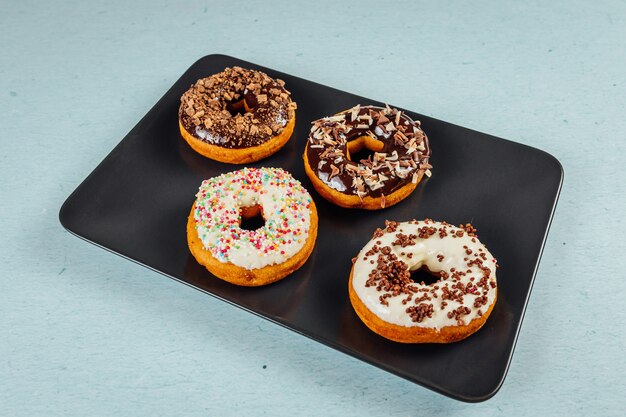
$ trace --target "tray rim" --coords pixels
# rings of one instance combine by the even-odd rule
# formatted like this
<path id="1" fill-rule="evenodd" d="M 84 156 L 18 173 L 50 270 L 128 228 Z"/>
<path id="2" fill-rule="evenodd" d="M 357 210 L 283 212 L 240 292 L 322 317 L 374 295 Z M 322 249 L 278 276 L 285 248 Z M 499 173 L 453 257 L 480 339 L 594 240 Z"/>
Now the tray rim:
<path id="1" fill-rule="evenodd" d="M 402 375 L 392 369 L 387 369 L 363 356 L 359 356 L 359 352 L 336 343 L 321 336 L 313 336 L 287 322 L 252 310 L 242 305 L 196 286 L 179 278 L 162 271 L 106 246 L 100 244 L 73 230 L 67 219 L 67 211 L 72 199 L 96 173 L 106 161 L 117 153 L 126 140 L 136 135 L 136 131 L 140 129 L 153 111 L 157 109 L 188 71 L 199 65 L 204 61 L 216 58 L 224 58 L 252 65 L 263 69 L 282 73 L 301 80 L 344 94 L 350 94 L 362 99 L 381 102 L 375 99 L 371 99 L 297 76 L 240 59 L 226 54 L 215 53 L 206 55 L 193 62 L 131 129 L 76 187 L 64 201 L 59 210 L 58 217 L 60 223 L 66 231 L 82 240 L 148 269 L 245 311 L 287 329 L 334 350 L 341 352 L 363 362 L 408 381 L 452 399 L 468 403 L 476 403 L 485 401 L 491 398 L 500 390 L 509 371 L 525 315 L 551 227 L 554 220 L 556 209 L 564 181 L 564 169 L 562 164 L 555 156 L 544 150 L 508 139 L 502 138 L 429 116 L 424 116 L 451 126 L 478 133 L 499 141 L 503 141 L 512 145 L 525 148 L 535 153 L 541 154 L 555 164 L 559 172 L 559 179 L 538 254 L 529 283 L 529 289 L 524 300 L 520 314 L 519 322 L 515 329 L 512 346 L 507 356 L 506 365 L 496 385 L 488 392 L 482 395 L 469 396 L 451 392 L 436 384 L 427 385 L 421 381 Z M 410 110 L 408 112 L 422 114 L 416 111 Z M 404 111 L 404 108 L 396 107 Z"/>

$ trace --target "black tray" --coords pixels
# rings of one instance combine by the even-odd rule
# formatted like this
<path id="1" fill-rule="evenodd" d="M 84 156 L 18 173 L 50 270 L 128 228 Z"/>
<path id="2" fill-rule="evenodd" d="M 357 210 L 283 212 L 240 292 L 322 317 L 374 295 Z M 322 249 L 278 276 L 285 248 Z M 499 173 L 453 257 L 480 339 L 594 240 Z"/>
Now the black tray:
<path id="1" fill-rule="evenodd" d="M 545 152 L 408 111 L 407 115 L 420 120 L 431 141 L 433 176 L 419 185 L 411 196 L 396 206 L 377 212 L 342 209 L 327 202 L 316 193 L 304 172 L 302 156 L 311 121 L 356 105 L 381 103 L 223 55 L 209 55 L 194 63 L 163 97 L 67 199 L 60 211 L 60 221 L 68 231 L 86 240 L 170 277 L 399 376 L 459 400 L 480 401 L 490 398 L 500 388 L 508 368 L 562 182 L 562 167 L 556 159 Z M 196 80 L 234 65 L 265 71 L 271 76 L 283 79 L 298 105 L 296 129 L 289 143 L 278 153 L 251 166 L 283 167 L 303 183 L 315 200 L 319 214 L 319 235 L 312 256 L 301 269 L 283 281 L 262 288 L 240 288 L 217 279 L 196 263 L 186 245 L 186 220 L 197 189 L 203 179 L 240 168 L 206 159 L 192 151 L 178 134 L 177 115 L 180 95 Z M 426 217 L 458 224 L 470 222 L 479 229 L 477 233 L 502 265 L 497 272 L 499 287 L 498 302 L 484 328 L 466 340 L 448 345 L 405 345 L 388 341 L 371 332 L 361 323 L 350 305 L 347 288 L 351 260 L 386 218 L 401 221 Z"/>

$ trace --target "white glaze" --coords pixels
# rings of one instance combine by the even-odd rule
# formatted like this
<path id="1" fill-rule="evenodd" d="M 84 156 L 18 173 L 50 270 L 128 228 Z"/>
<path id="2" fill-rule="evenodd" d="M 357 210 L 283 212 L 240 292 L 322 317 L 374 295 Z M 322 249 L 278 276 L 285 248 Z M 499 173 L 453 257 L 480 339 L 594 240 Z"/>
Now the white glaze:
<path id="1" fill-rule="evenodd" d="M 257 269 L 270 265 L 283 263 L 303 248 L 309 232 L 311 216 L 310 208 L 311 198 L 306 189 L 286 171 L 278 168 L 245 168 L 203 181 L 196 199 L 194 215 L 197 233 L 205 249 L 221 262 L 228 262 L 247 269 Z M 250 207 L 258 205 L 262 208 L 265 226 L 253 231 L 241 229 L 240 207 Z"/>
<path id="2" fill-rule="evenodd" d="M 456 309 L 462 305 L 470 308 L 471 312 L 460 319 L 466 324 L 479 316 L 479 309 L 483 314 L 496 299 L 495 276 L 496 260 L 480 241 L 464 232 L 462 237 L 456 237 L 455 232 L 463 230 L 457 227 L 429 220 L 425 221 L 400 223 L 394 232 L 385 231 L 384 235 L 371 239 L 360 252 L 354 264 L 353 281 L 353 288 L 360 299 L 371 312 L 383 320 L 393 324 L 410 327 L 416 326 L 430 328 L 439 328 L 458 324 L 457 319 L 448 317 L 448 312 Z M 402 305 L 402 300 L 406 298 L 406 293 L 386 298 L 388 305 L 383 305 L 379 298 L 383 293 L 374 286 L 366 286 L 369 275 L 376 267 L 377 254 L 366 257 L 366 253 L 372 249 L 376 242 L 380 242 L 379 247 L 389 246 L 394 254 L 405 263 L 411 272 L 424 266 L 434 273 L 444 271 L 451 275 L 455 271 L 471 271 L 459 279 L 466 286 L 472 276 L 475 284 L 484 274 L 478 265 L 467 266 L 467 260 L 474 260 L 481 251 L 486 255 L 482 264 L 490 269 L 489 280 L 494 282 L 494 287 L 487 285 L 487 304 L 474 308 L 474 300 L 482 295 L 482 290 L 476 295 L 470 293 L 463 296 L 463 304 L 451 299 L 445 300 L 448 305 L 441 309 L 443 288 L 446 283 L 453 283 L 450 279 L 428 285 L 412 284 L 419 289 L 433 289 L 437 296 L 425 302 L 433 304 L 434 309 L 431 317 L 426 317 L 420 322 L 414 322 L 406 311 L 407 307 L 416 305 L 414 300 Z M 446 229 L 448 235 L 442 238 L 436 233 L 427 238 L 415 238 L 415 245 L 403 247 L 392 245 L 398 233 L 419 235 L 418 229 L 426 226 Z M 441 262 L 437 259 L 438 254 L 444 256 Z M 471 250 L 472 254 L 468 255 L 464 246 Z M 407 257 L 410 252 L 412 257 Z M 435 289 L 436 284 L 440 289 Z"/>

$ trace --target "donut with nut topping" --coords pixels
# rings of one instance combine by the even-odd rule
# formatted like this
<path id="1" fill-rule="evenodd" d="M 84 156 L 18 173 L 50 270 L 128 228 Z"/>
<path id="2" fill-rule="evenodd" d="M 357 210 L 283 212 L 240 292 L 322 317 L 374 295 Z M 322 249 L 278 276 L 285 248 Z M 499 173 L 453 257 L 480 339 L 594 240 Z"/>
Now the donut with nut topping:
<path id="1" fill-rule="evenodd" d="M 291 98 L 283 80 L 271 78 L 263 72 L 250 70 L 235 66 L 221 72 L 199 80 L 182 95 L 179 110 L 179 126 L 182 137 L 195 151 L 208 158 L 222 162 L 237 164 L 249 163 L 268 157 L 282 148 L 291 137 L 295 124 L 295 112 L 297 105 Z"/>
<path id="2" fill-rule="evenodd" d="M 398 203 L 413 192 L 423 177 L 431 175 L 429 160 L 431 153 L 427 136 L 421 128 L 419 121 L 414 121 L 402 111 L 390 107 L 364 106 L 358 105 L 335 115 L 314 121 L 310 133 L 303 156 L 306 172 L 318 193 L 331 202 L 341 207 L 374 210 L 383 209 Z M 365 149 L 371 152 L 366 158 L 359 158 L 358 154 Z"/>

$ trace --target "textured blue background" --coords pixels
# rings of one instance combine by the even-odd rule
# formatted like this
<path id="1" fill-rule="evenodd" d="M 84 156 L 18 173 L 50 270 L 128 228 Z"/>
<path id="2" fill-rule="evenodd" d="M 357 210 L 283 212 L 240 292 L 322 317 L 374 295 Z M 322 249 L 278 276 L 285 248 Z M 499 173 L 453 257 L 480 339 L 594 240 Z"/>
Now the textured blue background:
<path id="1" fill-rule="evenodd" d="M 394 4 L 378 1 L 340 2 L 180 2 L 176 7 L 159 1 L 59 2 L 1 2 L 0 7 L 0 383 L 0 416 L 162 415 L 460 415 L 464 416 L 621 415 L 626 392 L 624 279 L 626 243 L 624 238 L 626 129 L 626 3 L 622 1 L 428 2 L 407 1 Z M 372 367 L 87 244 L 62 230 L 56 215 L 64 199 L 133 126 L 192 62 L 208 53 L 224 53 L 374 99 L 382 100 L 454 123 L 544 149 L 561 160 L 565 170 L 564 187 L 508 376 L 499 394 L 483 404 L 465 404 L 451 400 Z"/>

